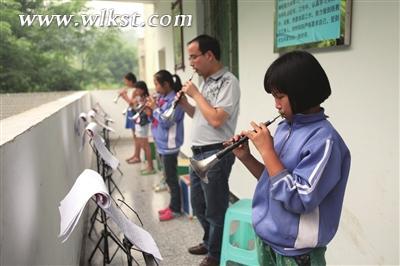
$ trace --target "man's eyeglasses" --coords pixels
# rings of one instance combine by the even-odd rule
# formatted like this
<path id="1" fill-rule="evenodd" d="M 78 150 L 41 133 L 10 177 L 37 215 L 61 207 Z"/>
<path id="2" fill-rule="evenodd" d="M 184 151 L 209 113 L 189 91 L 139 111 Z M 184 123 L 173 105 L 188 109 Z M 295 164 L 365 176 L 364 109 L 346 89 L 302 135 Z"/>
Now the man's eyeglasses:
<path id="1" fill-rule="evenodd" d="M 190 55 L 188 59 L 190 61 L 192 61 L 203 55 L 203 53 L 196 55 Z"/>

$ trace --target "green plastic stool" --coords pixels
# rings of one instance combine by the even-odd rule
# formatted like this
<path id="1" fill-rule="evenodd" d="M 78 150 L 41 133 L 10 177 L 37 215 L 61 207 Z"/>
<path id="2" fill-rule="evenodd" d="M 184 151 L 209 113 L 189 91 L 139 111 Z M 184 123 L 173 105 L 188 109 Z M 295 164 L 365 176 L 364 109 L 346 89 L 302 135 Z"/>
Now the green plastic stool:
<path id="1" fill-rule="evenodd" d="M 264 260 L 262 249 L 262 244 L 258 241 L 252 226 L 252 220 L 251 216 L 252 206 L 252 199 L 241 199 L 229 207 L 225 215 L 223 238 L 221 254 L 220 266 L 226 266 L 228 262 L 232 262 L 236 265 L 261 266 Z M 232 232 L 231 228 L 232 226 L 237 228 Z"/>
<path id="2" fill-rule="evenodd" d="M 187 159 L 182 158 L 178 158 L 177 172 L 178 176 L 185 175 L 189 174 L 189 160 Z"/>

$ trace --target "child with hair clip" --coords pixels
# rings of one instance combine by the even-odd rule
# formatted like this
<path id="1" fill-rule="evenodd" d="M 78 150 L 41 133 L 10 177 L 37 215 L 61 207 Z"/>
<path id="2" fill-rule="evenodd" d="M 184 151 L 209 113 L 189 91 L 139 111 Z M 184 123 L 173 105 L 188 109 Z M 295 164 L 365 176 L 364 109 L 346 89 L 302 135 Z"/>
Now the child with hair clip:
<path id="1" fill-rule="evenodd" d="M 331 90 L 327 75 L 317 60 L 309 53 L 302 51 L 294 51 L 281 56 L 272 63 L 265 74 L 264 89 L 275 98 L 275 106 L 284 119 L 278 126 L 273 139 L 268 128 L 262 123 L 250 122 L 253 130 L 240 133 L 250 139 L 260 154 L 263 162 L 259 162 L 250 152 L 247 142 L 233 151 L 236 156 L 258 180 L 253 199 L 252 210 L 252 220 L 255 231 L 262 242 L 269 265 L 326 265 L 325 254 L 327 244 L 332 240 L 338 228 L 350 166 L 350 152 L 339 134 L 328 120 L 324 109 L 319 105 L 331 95 Z M 232 140 L 237 141 L 240 136 L 235 136 Z"/>
<path id="2" fill-rule="evenodd" d="M 180 79 L 177 75 L 172 75 L 166 70 L 159 70 L 154 76 L 154 82 L 156 90 L 159 94 L 157 102 L 150 97 L 148 100 L 147 105 L 154 111 L 150 114 L 153 118 L 152 129 L 152 133 L 156 144 L 157 152 L 161 155 L 161 159 L 164 167 L 164 174 L 166 178 L 166 182 L 169 188 L 171 196 L 170 203 L 168 207 L 159 211 L 159 221 L 167 221 L 173 219 L 181 214 L 181 202 L 180 189 L 177 172 L 177 160 L 181 145 L 183 144 L 184 134 L 184 125 L 183 127 L 184 111 L 177 105 L 174 115 L 172 119 L 166 119 L 161 115 L 172 106 L 176 94 L 182 87 Z"/>

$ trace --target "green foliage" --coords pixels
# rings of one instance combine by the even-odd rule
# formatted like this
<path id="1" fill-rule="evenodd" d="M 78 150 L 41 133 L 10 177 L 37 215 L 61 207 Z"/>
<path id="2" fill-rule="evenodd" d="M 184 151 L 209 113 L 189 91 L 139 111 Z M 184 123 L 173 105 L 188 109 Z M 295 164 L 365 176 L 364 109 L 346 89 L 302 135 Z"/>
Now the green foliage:
<path id="1" fill-rule="evenodd" d="M 43 91 L 76 90 L 99 86 L 103 84 L 115 84 L 120 83 L 124 74 L 130 71 L 136 72 L 137 64 L 136 47 L 129 47 L 120 40 L 119 30 L 106 29 L 102 30 L 95 27 L 74 27 L 73 25 L 57 27 L 54 23 L 47 27 L 40 27 L 37 22 L 29 26 L 21 26 L 19 15 L 23 14 L 40 15 L 78 15 L 87 11 L 85 7 L 85 1 L 76 0 L 68 2 L 33 0 L 0 0 L 0 92 L 22 92 Z"/>
<path id="2" fill-rule="evenodd" d="M 131 60 L 136 57 L 135 51 L 123 45 L 121 41 L 116 41 L 118 33 L 109 29 L 110 30 L 103 31 L 96 40 L 93 46 L 94 48 L 87 53 L 87 63 L 91 66 L 97 66 L 97 68 L 92 70 L 92 74 L 97 77 L 93 82 L 98 86 L 102 83 L 116 83 L 121 82 L 123 76 L 130 71 L 136 72 L 136 65 L 134 60 Z"/>

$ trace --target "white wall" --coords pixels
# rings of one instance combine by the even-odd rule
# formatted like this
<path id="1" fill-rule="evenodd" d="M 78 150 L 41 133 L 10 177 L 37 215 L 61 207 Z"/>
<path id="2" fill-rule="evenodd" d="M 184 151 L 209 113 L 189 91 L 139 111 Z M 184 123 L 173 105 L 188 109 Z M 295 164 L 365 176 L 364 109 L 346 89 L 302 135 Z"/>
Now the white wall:
<path id="1" fill-rule="evenodd" d="M 149 89 L 154 87 L 153 83 L 153 79 L 154 69 L 156 69 L 158 65 L 158 61 L 157 54 L 158 56 L 157 43 L 157 37 L 156 32 L 157 32 L 155 27 L 146 26 L 144 30 L 144 45 L 145 49 L 144 53 L 145 61 L 145 77 L 138 77 L 139 80 L 143 80 L 148 84 Z M 154 4 L 144 4 L 144 17 L 148 18 L 151 15 L 155 14 L 154 9 Z"/>
<path id="2" fill-rule="evenodd" d="M 351 47 L 312 51 L 326 71 L 330 80 L 333 93 L 324 105 L 330 119 L 347 143 L 352 154 L 352 165 L 346 193 L 341 223 L 338 233 L 328 248 L 327 259 L 329 264 L 365 265 L 370 264 L 399 264 L 399 119 L 399 1 L 353 1 Z M 263 85 L 264 74 L 269 65 L 278 55 L 273 53 L 273 1 L 239 1 L 238 9 L 239 23 L 239 73 L 242 92 L 241 109 L 238 126 L 238 131 L 249 128 L 249 121 L 265 121 L 276 115 L 272 97 L 264 92 Z M 236 162 L 231 178 L 231 191 L 239 197 L 252 197 L 256 182 L 240 164 Z"/>
<path id="3" fill-rule="evenodd" d="M 1 130 L 9 131 L 11 127 L 17 127 L 22 121 L 27 130 L 13 139 L 4 143 L 0 147 L 1 166 L 0 189 L 0 265 L 78 265 L 81 251 L 82 235 L 82 219 L 68 241 L 63 244 L 58 238 L 60 221 L 58 207 L 60 202 L 65 196 L 80 173 L 91 164 L 91 155 L 88 146 L 79 154 L 79 139 L 74 132 L 74 122 L 79 113 L 89 108 L 89 98 L 87 93 L 80 92 L 61 100 L 57 101 L 9 118 L 2 120 L 2 126 L 9 125 Z M 32 120 L 40 119 L 40 122 L 32 124 Z M 46 117 L 46 113 L 51 115 Z"/>
<path id="4" fill-rule="evenodd" d="M 159 26 L 152 29 L 155 32 L 153 32 L 147 36 L 154 36 L 153 41 L 155 45 L 154 50 L 147 50 L 145 54 L 152 53 L 158 55 L 158 51 L 164 48 L 166 56 L 166 69 L 174 74 L 175 72 L 174 67 L 175 65 L 173 47 L 173 35 L 171 27 L 163 27 Z M 176 72 L 180 77 L 182 82 L 183 83 L 189 79 L 192 73 L 192 70 L 187 59 L 188 57 L 186 46 L 187 42 L 188 42 L 198 35 L 197 25 L 198 21 L 196 1 L 183 1 L 182 8 L 183 6 L 183 14 L 192 14 L 192 27 L 183 27 L 184 39 L 183 37 L 184 51 L 185 69 Z M 184 122 L 185 132 L 185 142 L 181 149 L 182 152 L 189 156 L 191 155 L 190 145 L 192 122 L 191 118 L 187 114 Z M 171 1 L 164 1 L 158 0 L 154 5 L 154 14 L 158 14 L 161 16 L 167 14 L 171 14 Z M 158 71 L 158 58 L 156 58 L 157 64 L 153 64 L 156 66 L 152 71 L 152 75 Z M 199 81 L 197 75 L 192 79 L 196 84 Z M 149 88 L 154 88 L 153 83 L 148 83 Z M 146 34 L 144 38 L 147 38 Z"/>
<path id="5" fill-rule="evenodd" d="M 122 114 L 129 105 L 121 98 L 114 104 L 114 99 L 118 94 L 120 90 L 94 90 L 90 92 L 91 104 L 90 108 L 95 107 L 97 103 L 101 106 L 108 115 L 115 122 L 110 124 L 110 127 L 116 131 L 110 133 L 110 139 L 127 138 L 133 139 L 132 129 L 125 129 L 126 116 Z M 128 89 L 128 95 L 131 95 L 132 89 Z"/>
<path id="6" fill-rule="evenodd" d="M 327 72 L 333 91 L 332 95 L 324 105 L 331 121 L 344 138 L 352 153 L 352 165 L 344 205 L 342 219 L 338 233 L 328 248 L 327 257 L 329 264 L 382 264 L 399 264 L 399 147 L 399 57 L 399 0 L 367 1 L 353 0 L 351 46 L 346 48 L 335 48 L 312 51 Z M 249 121 L 265 121 L 277 115 L 272 97 L 264 92 L 263 80 L 266 69 L 278 55 L 273 52 L 273 21 L 274 1 L 238 0 L 239 66 L 239 75 L 242 93 L 241 108 L 237 130 L 249 129 Z M 256 182 L 238 161 L 234 166 L 230 181 L 231 191 L 240 198 L 252 198 Z M 157 48 L 148 52 L 157 54 L 159 49 L 165 48 L 167 69 L 173 72 L 172 33 L 170 29 L 158 27 L 154 35 Z M 193 14 L 194 22 L 192 28 L 184 28 L 184 44 L 202 32 L 198 24 L 202 25 L 200 4 L 193 1 L 183 1 L 184 14 Z M 182 151 L 190 157 L 191 119 L 187 118 L 185 122 L 185 141 Z M 170 14 L 170 1 L 155 1 L 155 14 Z M 186 72 L 177 71 L 184 81 L 191 73 L 186 61 Z M 185 48 L 185 59 L 188 57 Z M 275 124 L 270 129 L 275 130 Z"/>

